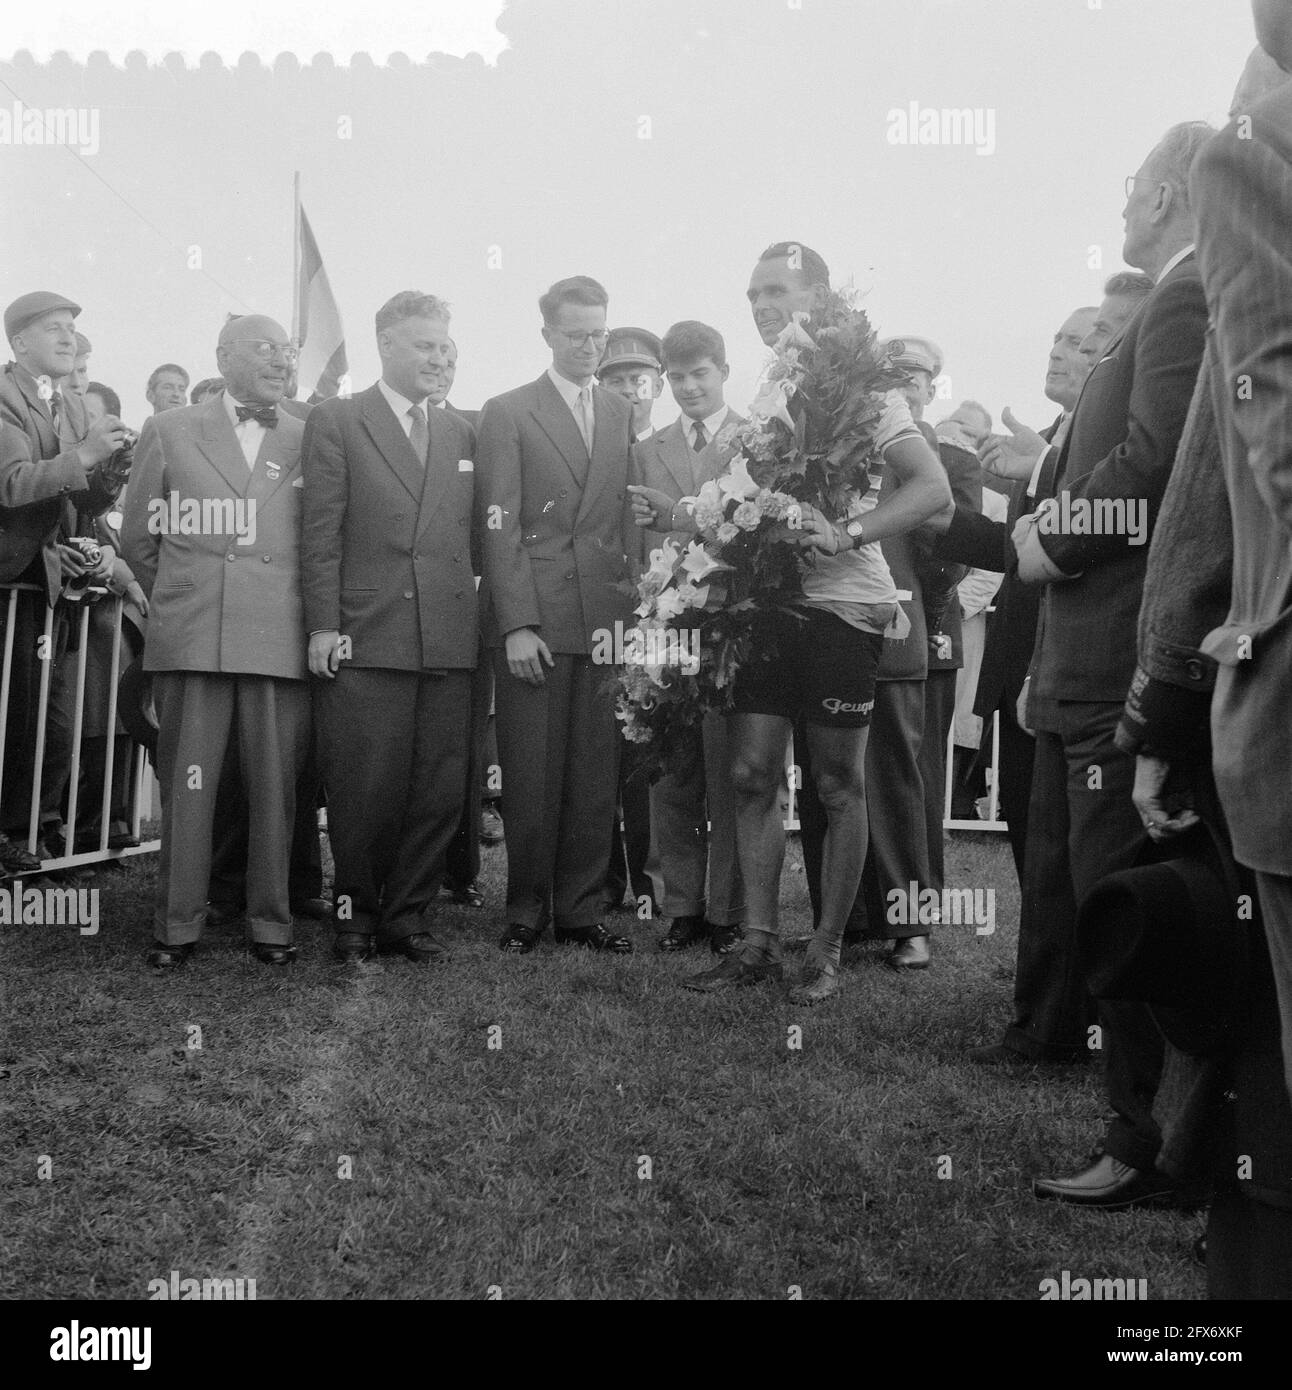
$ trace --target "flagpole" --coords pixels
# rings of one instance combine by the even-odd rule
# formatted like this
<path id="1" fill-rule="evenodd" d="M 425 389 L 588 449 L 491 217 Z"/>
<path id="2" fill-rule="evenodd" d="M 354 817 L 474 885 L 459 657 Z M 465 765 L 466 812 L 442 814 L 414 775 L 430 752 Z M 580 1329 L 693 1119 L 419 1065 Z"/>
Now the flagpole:
<path id="1" fill-rule="evenodd" d="M 300 280 L 301 232 L 300 172 L 295 170 L 293 184 L 294 207 L 293 212 L 293 277 L 292 300 L 292 329 L 291 340 L 299 350 L 300 312 Z"/>

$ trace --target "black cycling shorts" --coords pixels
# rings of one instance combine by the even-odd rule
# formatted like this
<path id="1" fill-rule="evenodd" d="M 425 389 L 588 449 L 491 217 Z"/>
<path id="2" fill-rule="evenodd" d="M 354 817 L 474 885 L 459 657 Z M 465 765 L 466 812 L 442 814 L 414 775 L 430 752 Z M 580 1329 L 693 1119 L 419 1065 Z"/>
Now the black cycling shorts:
<path id="1" fill-rule="evenodd" d="M 776 715 L 794 721 L 801 716 L 807 723 L 844 728 L 868 727 L 872 716 L 876 679 L 884 640 L 882 634 L 860 631 L 832 612 L 801 607 L 798 617 L 777 611 L 761 614 L 754 629 L 752 651 L 737 673 L 733 694 L 733 713 Z"/>

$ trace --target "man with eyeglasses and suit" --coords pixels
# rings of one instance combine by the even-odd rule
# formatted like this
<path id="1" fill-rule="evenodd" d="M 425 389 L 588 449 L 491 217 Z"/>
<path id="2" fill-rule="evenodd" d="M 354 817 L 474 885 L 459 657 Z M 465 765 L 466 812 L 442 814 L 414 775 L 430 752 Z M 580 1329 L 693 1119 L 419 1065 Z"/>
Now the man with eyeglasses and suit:
<path id="1" fill-rule="evenodd" d="M 247 315 L 224 323 L 215 355 L 227 389 L 202 404 L 158 412 L 145 423 L 137 448 L 122 530 L 124 554 L 151 603 L 144 666 L 151 674 L 159 720 L 158 769 L 163 798 L 163 826 L 151 966 L 169 971 L 190 957 L 205 925 L 217 791 L 229 743 L 236 742 L 248 808 L 246 912 L 253 953 L 265 964 L 282 965 L 294 960 L 288 872 L 298 779 L 309 749 L 311 725 L 300 567 L 302 422 L 278 408 L 297 354 L 280 325 L 263 315 Z"/>
<path id="2" fill-rule="evenodd" d="M 593 654 L 617 628 L 632 622 L 629 551 L 638 544 L 626 490 L 630 474 L 630 405 L 593 381 L 607 343 L 607 291 L 590 277 L 578 276 L 556 282 L 538 301 L 552 363 L 536 381 L 487 401 L 480 422 L 477 464 L 484 507 L 482 610 L 495 665 L 497 722 L 508 844 L 507 928 L 499 945 L 509 955 L 532 952 L 550 917 L 558 940 L 618 954 L 632 951 L 630 939 L 608 932 L 601 921 L 617 786 L 619 742 L 609 678 L 614 668 L 595 662 Z"/>

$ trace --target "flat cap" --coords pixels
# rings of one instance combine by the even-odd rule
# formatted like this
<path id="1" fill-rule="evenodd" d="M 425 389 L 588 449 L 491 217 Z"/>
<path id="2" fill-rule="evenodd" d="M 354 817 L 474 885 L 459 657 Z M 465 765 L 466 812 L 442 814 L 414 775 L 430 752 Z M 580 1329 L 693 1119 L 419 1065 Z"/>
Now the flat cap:
<path id="1" fill-rule="evenodd" d="M 597 369 L 598 376 L 613 367 L 628 364 L 644 365 L 662 372 L 662 341 L 655 335 L 644 329 L 635 327 L 625 327 L 611 330 L 607 342 L 605 354 Z"/>
<path id="2" fill-rule="evenodd" d="M 19 297 L 8 306 L 4 313 L 4 326 L 6 338 L 10 340 L 26 326 L 36 319 L 55 310 L 69 309 L 75 318 L 81 311 L 81 306 L 63 296 L 47 291 L 35 291 Z"/>
<path id="3" fill-rule="evenodd" d="M 890 353 L 892 364 L 896 367 L 910 371 L 920 370 L 928 372 L 932 378 L 937 378 L 943 370 L 943 355 L 941 350 L 931 339 L 903 335 L 887 339 L 883 344 L 884 350 Z"/>

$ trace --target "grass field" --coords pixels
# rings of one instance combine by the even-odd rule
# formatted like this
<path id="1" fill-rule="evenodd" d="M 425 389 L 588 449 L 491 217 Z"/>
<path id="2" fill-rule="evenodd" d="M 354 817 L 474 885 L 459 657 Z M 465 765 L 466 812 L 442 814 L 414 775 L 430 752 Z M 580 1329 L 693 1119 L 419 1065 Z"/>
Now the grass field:
<path id="1" fill-rule="evenodd" d="M 0 1298 L 146 1297 L 150 1279 L 254 1277 L 257 1298 L 772 1298 L 1037 1299 L 1039 1280 L 1058 1276 L 1147 1278 L 1150 1298 L 1204 1297 L 1204 1276 L 1186 1257 L 1199 1220 L 1165 1212 L 1084 1213 L 1032 1200 L 1028 1178 L 1075 1168 L 1101 1131 L 1101 1093 L 1094 1070 L 981 1070 L 962 1061 L 965 1047 L 997 1037 L 1008 1014 L 1018 905 L 1004 837 L 951 836 L 947 881 L 997 889 L 997 932 L 946 927 L 929 973 L 902 977 L 884 967 L 878 945 L 846 952 L 846 992 L 812 1012 L 760 993 L 702 998 L 678 988 L 678 978 L 709 958 L 659 955 L 660 924 L 612 919 L 636 938 L 637 955 L 608 959 L 551 943 L 524 959 L 497 952 L 504 855 L 487 850 L 484 912 L 445 906 L 438 929 L 456 953 L 440 970 L 393 959 L 348 971 L 332 964 L 323 925 L 299 923 L 300 962 L 275 972 L 245 954 L 238 927 L 214 934 L 184 971 L 158 978 L 146 970 L 154 860 L 100 876 L 103 930 L 89 938 L 68 927 L 5 928 L 0 1130 L 7 1138 Z M 795 845 L 782 883 L 788 930 L 806 928 L 806 894 Z"/>

